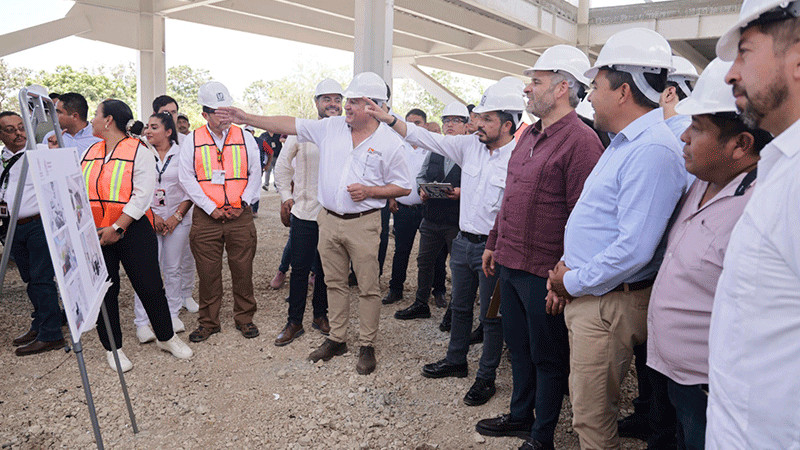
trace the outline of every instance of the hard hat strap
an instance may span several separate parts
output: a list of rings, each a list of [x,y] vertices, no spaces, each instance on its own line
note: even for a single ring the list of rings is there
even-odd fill
[[[646,73],[660,73],[663,68],[625,65],[614,65],[612,69],[625,72],[630,74],[636,86],[648,99],[657,104],[659,103],[661,93],[657,91],[649,84],[644,75]]]

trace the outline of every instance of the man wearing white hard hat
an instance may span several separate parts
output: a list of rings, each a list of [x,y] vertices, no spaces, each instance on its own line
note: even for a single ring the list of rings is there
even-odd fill
[[[683,151],[687,170],[698,178],[682,199],[667,237],[666,253],[653,286],[648,312],[648,365],[651,369],[654,408],[665,402],[676,410],[679,444],[688,449],[705,449],[706,410],[708,394],[708,332],[715,290],[732,230],[752,194],[760,151],[771,138],[767,131],[750,129],[737,118],[734,96],[723,78],[732,64],[716,59],[708,65],[693,92],[676,106],[677,113],[691,117],[692,123],[683,134],[682,139],[686,144]]]
[[[602,153],[603,147],[595,132],[582,122],[575,111],[590,82],[583,74],[590,66],[588,57],[574,46],[558,45],[545,50],[532,68],[523,73],[532,79],[525,89],[528,98],[527,111],[541,119],[523,132],[511,156],[502,206],[488,238],[482,266],[486,276],[499,275],[503,333],[511,355],[513,383],[509,414],[479,421],[475,430],[487,436],[517,436],[527,440],[523,448],[552,449],[554,433],[567,387],[569,368],[569,348],[567,331],[563,315],[548,315],[545,309],[547,273],[559,260],[563,253],[563,231],[570,213],[579,197],[586,179]]]
[[[414,302],[406,308],[396,311],[394,317],[400,320],[406,320],[430,317],[429,298],[433,292],[436,305],[440,307],[446,306],[444,283],[446,254],[451,252],[453,240],[459,232],[458,226],[461,169],[454,161],[436,153],[425,152],[425,157],[417,175],[417,185],[436,182],[449,183],[452,187],[446,198],[430,198],[424,190],[418,187],[419,197],[423,203],[422,220],[419,227],[420,239],[417,260],[418,273],[416,294]],[[445,135],[464,135],[467,131],[466,125],[469,119],[469,113],[465,105],[457,101],[447,105],[443,110],[442,119]],[[447,316],[443,319],[447,325]],[[445,315],[450,314],[449,308]]]
[[[673,55],[672,59],[674,71],[668,74],[666,86],[660,97],[659,105],[663,109],[665,121],[668,126],[675,136],[679,139],[691,122],[691,117],[677,113],[675,108],[679,101],[683,100],[691,94],[693,85],[697,80],[699,76],[693,64],[683,57]]]
[[[519,80],[503,79],[486,89],[479,105],[475,107],[477,132],[473,135],[448,136],[432,133],[421,127],[401,121],[370,104],[369,111],[375,117],[388,124],[411,144],[452,159],[462,170],[459,220],[460,232],[453,242],[450,264],[452,276],[452,294],[451,303],[452,319],[450,340],[446,357],[423,367],[422,375],[429,378],[466,377],[468,373],[467,360],[475,299],[475,295],[479,291],[480,310],[479,317],[483,326],[483,350],[476,380],[464,398],[465,405],[474,406],[486,403],[495,393],[495,379],[503,343],[500,317],[488,318],[486,314],[497,280],[496,276],[487,277],[481,269],[481,258],[487,238],[501,204],[509,158],[515,144],[513,134],[520,122],[525,105],[522,92],[524,84]]]
[[[381,302],[378,277],[378,251],[380,227],[380,209],[384,207],[387,199],[410,194],[410,177],[402,152],[403,141],[388,128],[379,123],[365,111],[368,99],[383,104],[387,99],[386,84],[380,76],[369,71],[356,75],[344,93],[346,98],[345,117],[333,117],[320,121],[281,116],[254,116],[236,108],[222,109],[225,118],[238,122],[250,124],[274,133],[297,135],[299,142],[312,142],[318,146],[320,157],[318,199],[323,208],[317,219],[320,239],[318,246],[327,283],[331,330],[330,335],[308,358],[313,361],[327,360],[347,352],[347,334],[349,319],[349,298],[348,275],[351,262],[358,280],[359,300],[360,349],[356,372],[367,375],[376,369],[375,344],[377,339]]]
[[[252,320],[257,308],[253,288],[253,261],[257,243],[252,211],[249,204],[258,201],[261,171],[259,150],[253,135],[217,114],[216,109],[231,105],[233,101],[226,87],[219,82],[209,81],[198,89],[198,98],[206,124],[187,135],[181,147],[179,164],[179,178],[194,205],[190,235],[190,244],[195,260],[199,282],[199,308],[198,327],[190,335],[190,342],[201,342],[221,331],[219,315],[223,297],[222,268],[223,249],[227,254],[232,280],[235,325],[245,338],[254,338],[260,333]]]
[[[327,315],[328,309],[327,289],[317,246],[319,239],[319,230],[317,218],[322,208],[318,200],[318,184],[320,157],[319,148],[312,142],[299,143],[296,136],[288,136],[275,165],[275,183],[282,200],[281,217],[285,224],[290,222],[290,231],[292,272],[288,300],[289,305],[287,323],[275,340],[275,346],[285,346],[304,333],[303,320],[306,304],[309,274],[310,270],[315,266],[315,279],[312,296],[313,318],[311,326],[327,336],[331,332]],[[342,86],[336,81],[329,78],[318,83],[314,93],[314,102],[317,109],[319,120],[340,116],[342,112]]]
[[[549,274],[548,311],[556,315],[563,310],[570,340],[570,363],[569,390],[573,407],[573,428],[578,433],[582,448],[619,448],[617,424],[622,381],[630,366],[633,346],[645,342],[647,309],[650,292],[660,260],[659,245],[670,217],[685,187],[686,175],[680,155],[680,145],[665,123],[658,102],[672,64],[671,48],[665,38],[652,30],[633,28],[615,33],[603,47],[594,66],[583,74],[593,80],[589,98],[595,111],[595,128],[615,135],[587,179],[580,197],[571,213],[565,229],[563,258]]]
[[[732,86],[737,105],[746,124],[769,131],[775,138],[760,152],[757,181],[752,196],[732,233],[715,296],[709,335],[709,398],[706,449],[752,448],[800,448],[800,410],[797,399],[800,386],[800,300],[800,175],[800,14],[800,1],[774,0],[747,0],[742,4],[738,22],[721,37],[716,48],[717,56],[733,63],[725,81]]]

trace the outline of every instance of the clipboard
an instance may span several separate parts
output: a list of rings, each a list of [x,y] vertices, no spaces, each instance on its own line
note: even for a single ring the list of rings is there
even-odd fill
[[[442,183],[434,182],[432,183],[421,183],[419,188],[423,189],[430,198],[441,199],[446,199],[448,198],[447,194],[453,191],[453,187],[451,183]]]

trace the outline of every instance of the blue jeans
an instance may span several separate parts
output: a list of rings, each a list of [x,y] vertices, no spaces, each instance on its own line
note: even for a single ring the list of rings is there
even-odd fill
[[[315,264],[320,268],[315,271],[315,281],[312,299],[313,314],[314,318],[326,317],[328,308],[327,291],[317,249],[319,235],[317,222],[299,219],[292,214],[290,232],[291,250],[292,272],[290,280],[288,321],[297,324],[302,324],[303,317],[306,305],[309,272]]]
[[[407,269],[410,256],[419,226],[422,219],[422,205],[406,206],[398,203],[398,211],[393,214],[394,220],[395,251],[393,257],[392,274],[389,285],[390,290],[398,293],[402,293],[407,275]]]
[[[511,355],[513,384],[510,406],[511,417],[518,420],[531,420],[536,412],[530,436],[544,443],[552,443],[564,396],[567,391],[569,370],[569,349],[568,334],[563,314],[553,316],[546,313],[546,279],[527,272],[498,265],[500,284],[503,334]]]
[[[458,232],[458,227],[454,226],[434,223],[424,218],[419,227],[420,241],[417,259],[418,271],[418,286],[415,301],[421,303],[427,303],[432,290],[434,294],[445,294],[445,281],[446,273],[445,266],[447,255],[451,251],[452,243]]]
[[[475,295],[479,292],[480,304],[479,319],[484,326],[484,337],[482,353],[476,378],[494,380],[499,363],[503,344],[501,318],[485,318],[497,279],[497,275],[487,278],[482,271],[482,256],[486,243],[472,243],[460,234],[452,242],[452,251],[450,263],[452,278],[452,298],[451,303],[452,317],[451,334],[446,359],[449,364],[466,364],[472,326]]]
[[[25,224],[18,225],[13,240],[11,252],[18,268],[22,281],[27,284],[27,294],[34,308],[32,324],[30,329],[37,332],[37,340],[47,342],[63,339],[61,328],[61,313],[58,301],[58,294],[56,284],[54,280],[55,274],[41,218],[37,218]]]
[[[675,410],[677,418],[677,437],[679,449],[702,450],[705,446],[706,413],[708,398],[708,384],[694,385],[681,385],[668,378],[667,382],[669,399]]]

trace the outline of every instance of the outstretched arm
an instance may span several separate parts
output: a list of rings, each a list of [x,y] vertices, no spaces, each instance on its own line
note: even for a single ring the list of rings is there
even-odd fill
[[[222,121],[229,121],[233,123],[249,125],[263,129],[274,134],[296,135],[295,118],[290,116],[261,116],[250,114],[236,107],[223,107],[216,109],[216,113]]]
[[[366,112],[378,121],[386,123],[387,125],[395,121],[392,127],[394,131],[398,133],[401,137],[405,138],[407,134],[407,129],[405,121],[399,119],[380,108],[375,102],[368,98],[364,97],[367,104],[365,107],[365,112]]]

